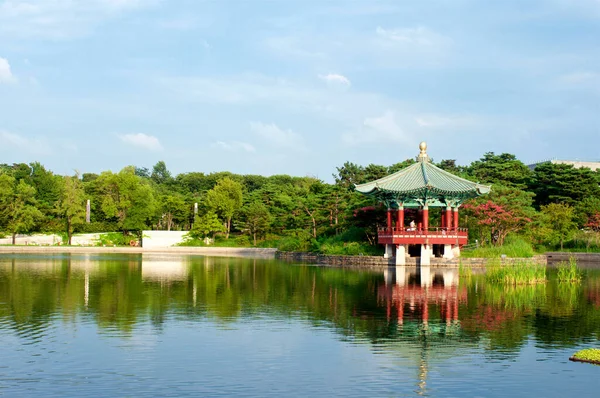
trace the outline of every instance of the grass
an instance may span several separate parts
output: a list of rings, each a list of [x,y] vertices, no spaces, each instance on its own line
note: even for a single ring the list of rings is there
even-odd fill
[[[486,247],[481,247],[470,250],[463,250],[460,255],[467,258],[500,258],[503,254],[510,258],[531,258],[537,254],[531,244],[523,239],[517,238],[499,247],[494,246]]]
[[[579,283],[582,278],[582,271],[580,270],[574,257],[570,257],[568,263],[563,261],[558,264],[558,281],[564,283]]]
[[[504,265],[496,264],[492,264],[487,267],[486,274],[486,281],[492,283],[496,283],[508,285],[531,285],[546,282],[546,266],[529,261],[517,261],[513,264]]]
[[[459,277],[462,278],[470,279],[472,276],[472,270],[470,267],[466,267],[461,263],[463,262],[459,262]]]
[[[573,355],[570,359],[577,361],[589,362],[593,363],[600,364],[600,349],[592,348],[588,348],[590,349],[585,349],[578,352]]]

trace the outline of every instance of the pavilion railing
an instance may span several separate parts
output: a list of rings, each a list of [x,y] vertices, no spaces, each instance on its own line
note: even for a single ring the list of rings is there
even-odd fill
[[[413,236],[417,237],[418,236],[468,236],[468,228],[459,228],[457,229],[453,228],[431,227],[426,229],[415,227],[417,228],[409,228],[379,228],[378,231],[379,235],[390,235]]]

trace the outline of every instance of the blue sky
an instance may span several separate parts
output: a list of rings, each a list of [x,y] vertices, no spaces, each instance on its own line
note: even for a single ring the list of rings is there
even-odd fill
[[[135,0],[0,0],[0,163],[39,161],[57,173],[116,171],[129,164],[148,167],[163,159],[172,173],[229,170],[237,173],[311,175],[329,181],[336,168],[347,161],[388,165],[417,155],[419,141],[426,140],[433,160],[452,159],[466,165],[488,151],[513,153],[526,163],[552,157],[600,160],[600,0],[476,0],[396,1],[276,0],[267,1]]]

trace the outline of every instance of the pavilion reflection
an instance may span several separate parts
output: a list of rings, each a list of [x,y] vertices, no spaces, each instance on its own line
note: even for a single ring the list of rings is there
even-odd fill
[[[458,284],[459,277],[457,268],[432,268],[428,266],[414,267],[398,266],[384,269],[384,284],[378,287],[378,301],[380,305],[386,306],[388,320],[392,318],[392,313],[397,319],[398,324],[403,324],[405,317],[418,318],[426,325],[430,319],[430,306],[434,305],[439,310],[440,318],[448,323],[459,321],[459,303],[467,303],[467,287],[460,288]]]

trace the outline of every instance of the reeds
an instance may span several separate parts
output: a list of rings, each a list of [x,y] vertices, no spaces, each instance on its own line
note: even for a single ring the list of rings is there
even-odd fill
[[[558,281],[564,283],[578,283],[581,281],[583,273],[579,268],[576,260],[574,257],[570,257],[568,263],[563,261],[558,264]]]
[[[512,264],[502,265],[497,263],[488,265],[486,272],[486,280],[491,283],[499,283],[509,285],[531,285],[546,282],[546,266],[532,261],[518,261]]]

